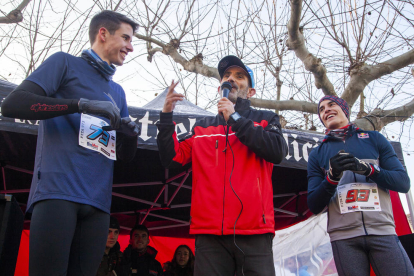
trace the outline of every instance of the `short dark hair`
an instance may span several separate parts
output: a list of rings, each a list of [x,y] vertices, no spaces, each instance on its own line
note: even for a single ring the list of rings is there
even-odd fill
[[[132,236],[134,232],[135,231],[137,230],[146,232],[149,237],[149,231],[146,226],[138,224],[136,225],[131,229],[130,233],[130,237],[132,240]]]
[[[121,23],[125,23],[130,25],[133,29],[133,33],[138,29],[139,25],[135,22],[124,15],[113,11],[108,10],[104,10],[94,16],[91,21],[89,27],[89,38],[91,45],[94,43],[99,30],[102,27],[106,28],[112,36],[120,27]]]

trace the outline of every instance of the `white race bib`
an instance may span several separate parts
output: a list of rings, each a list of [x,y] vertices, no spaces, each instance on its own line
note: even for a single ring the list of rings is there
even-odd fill
[[[116,160],[116,131],[103,131],[101,127],[109,125],[105,121],[95,117],[85,114],[81,114],[80,128],[79,135],[79,145],[88,149],[99,152],[109,159]]]
[[[381,211],[378,188],[376,183],[351,183],[343,185],[337,187],[338,199],[338,203],[342,214],[358,211]]]

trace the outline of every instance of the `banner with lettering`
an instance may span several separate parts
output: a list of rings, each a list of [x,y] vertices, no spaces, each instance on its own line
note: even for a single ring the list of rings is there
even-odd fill
[[[289,147],[289,152],[283,161],[279,166],[294,168],[306,169],[309,155],[312,149],[319,145],[324,138],[324,134],[310,131],[306,131],[283,129],[283,135]],[[135,121],[141,128],[141,132],[138,143],[138,148],[146,149],[157,150],[157,144],[156,139],[158,132],[157,128],[155,124],[159,119],[159,115],[163,105],[167,89],[156,98],[144,106],[144,108],[132,107],[128,107],[131,120]],[[179,139],[185,136],[191,129],[197,121],[207,116],[214,116],[216,115],[204,110],[188,101],[185,100],[177,103],[174,113],[173,119],[176,124],[176,131]],[[1,104],[0,107],[0,131],[9,131],[13,132],[37,135],[39,121],[8,118],[1,116]],[[2,101],[14,87],[12,84],[0,80],[0,101]],[[398,157],[404,166],[401,146],[399,142],[391,142]]]

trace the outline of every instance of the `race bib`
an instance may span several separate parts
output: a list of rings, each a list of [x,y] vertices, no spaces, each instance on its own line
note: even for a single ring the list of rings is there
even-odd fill
[[[376,183],[351,183],[343,185],[337,187],[338,199],[338,203],[342,214],[358,211],[381,211],[378,188]]]
[[[101,127],[109,125],[104,120],[85,114],[81,114],[81,118],[79,136],[79,145],[88,149],[99,152],[109,159],[116,160],[116,131],[103,131]]]

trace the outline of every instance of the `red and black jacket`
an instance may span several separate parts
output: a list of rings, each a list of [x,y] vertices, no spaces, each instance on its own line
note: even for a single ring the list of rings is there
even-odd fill
[[[179,162],[182,166],[192,161],[193,178],[190,234],[203,234],[226,235],[234,233],[234,225],[237,219],[235,233],[246,235],[255,234],[274,233],[273,187],[271,177],[274,163],[280,163],[287,153],[287,145],[282,134],[278,115],[269,111],[251,109],[249,100],[238,98],[235,109],[242,117],[231,127],[227,126],[222,116],[207,117],[197,122],[189,135],[179,142],[175,132],[175,125],[172,120],[172,113],[161,113],[160,120],[157,124],[159,131],[157,141],[162,163],[166,168]],[[228,130],[228,142],[226,151],[226,134]]]

